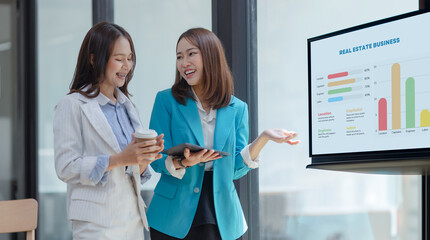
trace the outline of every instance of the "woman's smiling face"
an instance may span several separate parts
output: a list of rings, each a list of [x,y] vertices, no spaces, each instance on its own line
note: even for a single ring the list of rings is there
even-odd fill
[[[116,41],[113,47],[112,52],[110,56],[106,66],[106,70],[104,78],[104,81],[102,81],[102,85],[106,85],[113,88],[117,87],[121,87],[124,85],[127,75],[132,68],[134,64],[132,57],[133,55],[130,45],[129,41],[124,37],[119,37]]]
[[[201,53],[200,49],[196,46],[192,44],[183,37],[178,43],[177,48],[177,69],[183,79],[185,79],[190,86],[196,87],[200,84],[203,77],[203,62]]]

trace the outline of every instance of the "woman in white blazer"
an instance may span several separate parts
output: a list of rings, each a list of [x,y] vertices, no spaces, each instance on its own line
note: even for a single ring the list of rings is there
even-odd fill
[[[72,221],[73,239],[144,239],[144,228],[149,229],[145,213],[145,205],[140,194],[140,186],[152,176],[147,167],[154,159],[162,158],[159,152],[163,150],[164,145],[161,134],[156,140],[136,142],[133,133],[142,129],[137,110],[128,98],[127,86],[132,77],[136,59],[132,38],[121,26],[103,22],[92,27],[84,38],[79,54],[74,76],[69,93],[57,104],[54,119],[54,138],[55,166],[58,177],[67,184],[67,208],[68,218]]]

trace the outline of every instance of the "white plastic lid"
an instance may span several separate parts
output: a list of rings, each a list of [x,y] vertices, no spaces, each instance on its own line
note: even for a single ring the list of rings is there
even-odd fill
[[[141,138],[145,139],[154,138],[158,136],[157,132],[154,130],[150,129],[146,129],[138,132],[135,132],[135,137],[137,138]]]

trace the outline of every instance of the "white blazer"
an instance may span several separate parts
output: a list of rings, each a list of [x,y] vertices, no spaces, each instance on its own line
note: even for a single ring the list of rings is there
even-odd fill
[[[131,166],[133,177],[126,173],[124,167],[119,167],[112,169],[108,176],[107,182],[104,186],[100,183],[95,184],[88,178],[96,163],[99,155],[112,155],[120,152],[121,150],[115,136],[96,99],[90,99],[78,93],[74,93],[66,96],[57,104],[54,117],[54,140],[55,166],[58,177],[67,184],[67,211],[69,219],[95,223],[108,228],[112,225],[115,218],[130,212],[138,212],[146,229],[148,228],[145,212],[145,204],[140,194],[140,173],[138,165]],[[126,108],[135,131],[142,129],[137,111],[131,102],[122,92],[117,89],[117,93],[127,100],[123,103]]]

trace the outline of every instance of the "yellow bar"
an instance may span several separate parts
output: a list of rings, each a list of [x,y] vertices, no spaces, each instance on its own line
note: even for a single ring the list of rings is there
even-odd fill
[[[328,83],[328,87],[343,85],[353,83],[355,83],[355,79],[353,77],[352,79],[348,79],[339,81],[330,82]]]
[[[429,110],[425,109],[426,110],[421,111],[420,118],[420,127],[429,127],[430,125],[430,114]]]
[[[400,88],[400,66],[397,62],[392,65],[391,73],[391,77],[392,83],[391,82],[392,98],[392,129],[400,129],[401,127],[401,109]]]

